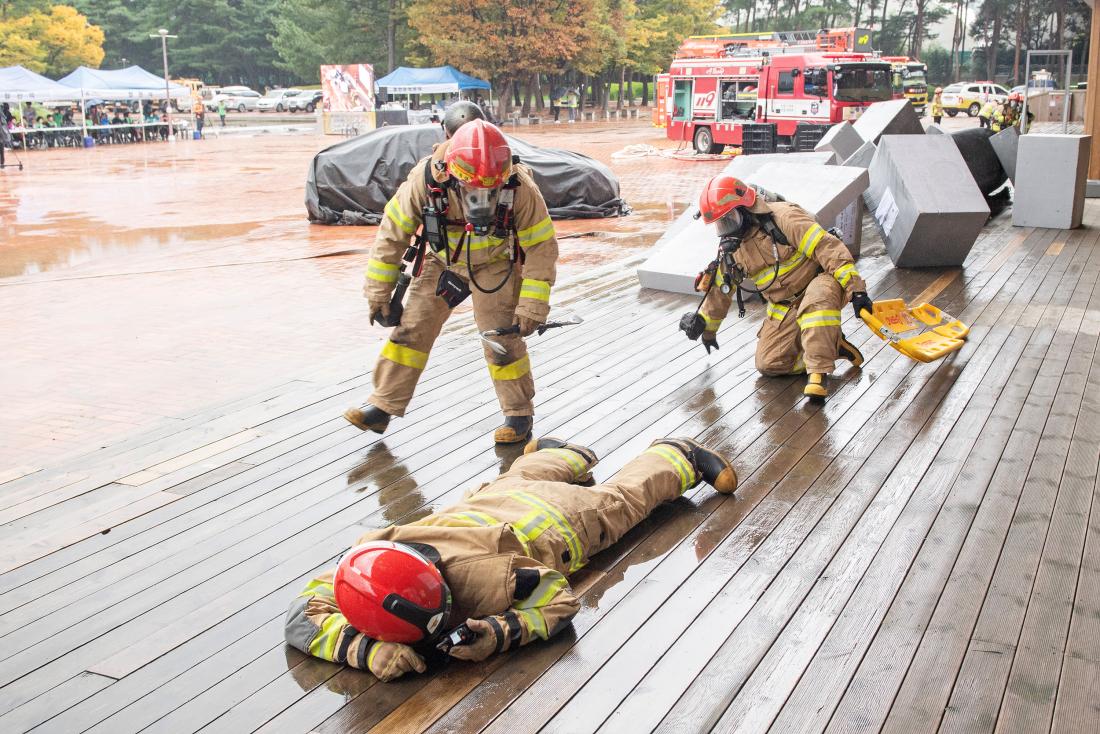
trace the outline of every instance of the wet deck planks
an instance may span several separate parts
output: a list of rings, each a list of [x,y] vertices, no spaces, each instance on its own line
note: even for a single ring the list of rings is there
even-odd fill
[[[840,371],[824,408],[804,402],[797,379],[763,379],[753,371],[752,348],[760,313],[725,323],[721,351],[709,357],[674,331],[686,298],[638,290],[628,273],[602,270],[557,291],[556,300],[585,314],[586,324],[536,341],[539,429],[589,444],[604,458],[596,473],[603,479],[657,435],[694,434],[735,457],[743,484],[734,500],[702,488],[661,509],[573,579],[583,605],[571,631],[514,654],[384,686],[367,675],[306,658],[281,644],[281,613],[304,580],[334,559],[363,528],[408,521],[457,497],[466,485],[492,477],[517,452],[493,449],[487,438],[498,416],[471,327],[460,319],[441,339],[410,415],[380,442],[343,425],[338,412],[370,389],[365,349],[296,380],[185,417],[104,451],[34,472],[0,476],[0,726],[5,731],[67,732],[666,731],[1083,731],[1095,724],[1100,693],[1100,511],[1096,504],[1100,370],[1094,369],[1100,326],[1100,208],[1089,203],[1086,228],[1071,233],[1011,228],[1004,217],[992,223],[961,271],[897,271],[881,256],[860,263],[876,297],[930,298],[973,324],[969,346],[946,361],[924,366],[903,359],[845,316],[846,327],[870,358],[863,371]]]

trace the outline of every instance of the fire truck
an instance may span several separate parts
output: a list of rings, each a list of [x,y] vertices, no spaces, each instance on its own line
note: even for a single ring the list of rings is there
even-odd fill
[[[914,59],[903,56],[899,57],[883,56],[883,60],[889,62],[892,67],[892,84],[896,96],[907,98],[919,114],[923,115],[929,100],[927,78],[927,65]]]
[[[743,54],[747,51],[760,51],[782,48],[790,52],[802,51],[874,53],[871,43],[872,32],[865,28],[841,28],[835,29],[754,32],[691,36],[684,40],[676,53],[676,58],[722,58]]]
[[[673,61],[669,72],[658,76],[656,102],[663,112],[655,121],[664,122],[669,139],[688,142],[701,154],[721,152],[725,145],[742,145],[742,126],[752,123],[775,123],[779,142],[789,144],[800,124],[827,126],[857,117],[869,104],[892,99],[891,65],[870,53],[803,51],[795,47],[782,46],[760,51],[745,49],[720,58],[678,58]]]

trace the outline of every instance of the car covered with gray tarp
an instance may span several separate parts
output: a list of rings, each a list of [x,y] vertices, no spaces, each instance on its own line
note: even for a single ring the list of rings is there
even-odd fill
[[[433,145],[444,140],[440,125],[387,126],[326,148],[314,157],[308,173],[306,189],[306,206],[311,223],[375,225],[380,222],[385,204],[395,193],[417,161],[431,153]],[[629,208],[620,197],[619,181],[607,166],[586,156],[566,150],[541,148],[506,135],[513,153],[532,170],[553,219],[599,218],[621,216],[629,212]]]

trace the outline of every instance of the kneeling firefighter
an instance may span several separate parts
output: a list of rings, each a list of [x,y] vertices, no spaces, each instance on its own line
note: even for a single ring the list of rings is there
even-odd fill
[[[484,348],[489,371],[506,421],[495,433],[497,443],[519,443],[529,438],[532,429],[534,384],[524,339],[546,321],[558,254],[554,227],[541,194],[528,168],[515,161],[501,131],[483,119],[480,107],[462,101],[448,109],[443,123],[449,138],[415,166],[387,206],[367,268],[364,291],[373,321],[396,327],[383,348],[373,374],[373,392],[365,407],[346,410],[345,418],[360,429],[383,433],[392,416],[403,416],[426,364],[431,347],[452,310],[472,294],[474,317],[479,331],[518,326],[518,333],[498,338],[504,354]],[[402,308],[401,297],[408,286],[408,301]]]
[[[367,532],[333,569],[319,576],[293,601],[285,620],[286,642],[309,655],[372,672],[385,682],[411,672],[424,672],[429,662],[442,662],[447,656],[474,661],[551,636],[567,626],[580,607],[565,576],[585,566],[591,556],[614,543],[662,502],[674,500],[703,480],[725,495],[736,490],[737,474],[725,459],[689,438],[660,438],[603,484],[595,485],[590,474],[598,459],[592,450],[549,437],[531,441],[507,472],[467,493],[463,501],[412,523]]]
[[[720,175],[708,181],[700,198],[700,215],[707,224],[715,223],[720,237],[718,257],[700,274],[695,287],[706,294],[697,311],[683,315],[680,326],[692,340],[700,337],[708,352],[718,348],[716,333],[730,307],[733,293],[737,297],[739,316],[744,317],[743,293],[760,294],[767,305],[766,317],[758,334],[756,369],[767,376],[807,373],[805,396],[822,399],[828,395],[826,379],[838,358],[847,360],[857,367],[863,364],[863,354],[840,332],[842,304],[850,301],[858,317],[861,309],[873,310],[865,284],[844,244],[817,224],[802,207],[783,201],[768,202],[756,189],[729,175]]]

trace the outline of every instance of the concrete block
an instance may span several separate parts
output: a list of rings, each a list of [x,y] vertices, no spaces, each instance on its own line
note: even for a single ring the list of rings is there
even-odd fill
[[[863,140],[877,144],[883,135],[893,135],[910,134],[923,135],[924,131],[918,117],[911,104],[905,98],[871,104],[852,125]]]
[[[831,151],[776,153],[744,155],[736,156],[721,173],[744,179],[764,166],[774,162],[795,163],[807,165],[832,165],[836,158]]]
[[[942,135],[947,134],[945,130],[939,125],[933,123],[928,125],[925,129],[925,133],[928,134]]]
[[[1087,169],[1091,146],[1091,136],[1084,135],[1042,134],[1030,133],[1019,138],[1017,168],[1020,175],[1014,183],[1013,225],[1065,229],[1079,228],[1082,219],[1087,177]]]
[[[744,178],[745,180],[804,208],[823,226],[832,226],[845,209],[860,196],[869,184],[868,171],[854,167],[809,165],[799,163],[771,162]]]
[[[695,294],[694,282],[697,275],[715,256],[718,240],[715,228],[704,224],[701,218],[695,220],[694,215],[699,209],[693,205],[680,215],[653,246],[653,253],[638,269],[637,273],[641,287],[685,294]]]
[[[843,162],[842,166],[857,167],[866,169],[869,168],[876,152],[877,148],[875,144],[870,142],[866,142],[851,156]]]
[[[1017,127],[1013,126],[993,135],[989,140],[1003,168],[1010,180],[1015,181],[1018,148],[1020,135]]]
[[[1089,179],[1086,184],[1086,198],[1100,198],[1100,180]]]
[[[882,233],[888,255],[897,267],[946,267],[962,265],[991,212],[951,136],[883,135],[869,170],[870,184],[864,198]]]
[[[864,141],[849,122],[842,122],[832,126],[815,146],[815,151],[826,151],[834,153],[836,161],[842,161],[847,159],[860,148]]]
[[[855,260],[859,259],[861,252],[863,214],[865,209],[863,196],[859,196],[841,212],[831,226],[839,231],[841,239]]]

